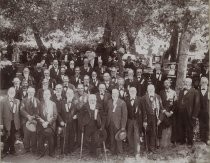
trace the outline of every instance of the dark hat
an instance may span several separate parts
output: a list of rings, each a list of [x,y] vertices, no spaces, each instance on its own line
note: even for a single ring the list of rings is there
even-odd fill
[[[37,122],[34,120],[32,121],[27,121],[26,123],[26,127],[29,131],[34,132],[36,132],[36,126]]]
[[[106,141],[107,137],[107,133],[105,129],[100,129],[98,130],[97,130],[95,134],[95,138],[96,142],[100,142],[99,143]]]
[[[116,133],[115,138],[117,141],[121,141],[125,139],[127,135],[125,130],[120,130]]]

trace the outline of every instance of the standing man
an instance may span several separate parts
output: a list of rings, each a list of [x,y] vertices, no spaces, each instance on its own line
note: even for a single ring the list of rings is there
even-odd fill
[[[143,122],[146,122],[146,115],[145,110],[142,109],[140,105],[140,99],[137,95],[137,91],[135,87],[130,87],[129,90],[129,95],[126,99],[125,101],[127,106],[128,113],[127,128],[128,137],[129,149],[131,153],[132,154],[139,155],[140,153],[140,137],[142,138],[143,135],[142,130],[143,126]]]
[[[15,148],[14,146],[16,139],[15,135],[20,128],[20,122],[19,111],[19,107],[20,103],[19,100],[14,98],[16,93],[15,94],[15,89],[16,88],[12,87],[8,89],[8,95],[0,101],[0,125],[3,125],[3,130],[5,134],[4,146],[3,151],[3,155],[7,155],[8,153],[12,154],[16,154]]]
[[[201,141],[202,141],[208,145],[209,145],[209,141],[208,143],[209,137],[209,107],[208,90],[208,81],[207,77],[202,77],[200,83],[201,87],[199,91],[200,97],[200,111],[198,115],[199,120],[200,136]]]
[[[177,119],[178,125],[178,130],[179,128],[178,136],[179,134],[178,142],[182,144],[188,143],[186,144],[190,146],[190,148],[193,144],[193,128],[196,124],[197,119],[199,111],[199,106],[200,100],[198,91],[193,88],[192,87],[192,79],[190,78],[186,78],[184,82],[184,88],[180,91],[178,101],[178,121]]]
[[[127,110],[126,103],[122,100],[119,97],[119,90],[115,89],[113,89],[112,92],[112,99],[109,100],[107,105],[108,109],[107,125],[109,129],[111,142],[111,152],[114,154],[121,154],[123,151],[122,145],[122,141],[114,139],[116,134],[119,130],[124,131],[126,126],[127,120]]]
[[[141,101],[142,107],[142,109],[146,111],[147,121],[147,123],[143,123],[147,137],[144,138],[147,139],[147,143],[149,152],[155,153],[157,151],[155,151],[158,145],[159,147],[158,132],[158,127],[162,120],[162,115],[165,110],[163,109],[161,97],[155,93],[155,89],[154,85],[150,84],[147,88],[147,93],[142,98],[142,103]]]
[[[164,109],[166,110],[163,115],[163,120],[160,125],[159,129],[159,133],[160,139],[162,136],[161,143],[162,141],[161,146],[164,147],[168,146],[171,142],[174,143],[176,142],[176,124],[175,120],[176,108],[177,96],[175,91],[170,88],[171,86],[171,81],[168,79],[167,78],[164,82],[164,87],[166,88],[160,91],[160,95]]]
[[[33,154],[37,152],[37,138],[36,131],[34,132],[29,131],[26,126],[26,123],[33,123],[35,126],[37,122],[36,123],[35,116],[38,115],[38,110],[40,103],[38,99],[34,97],[35,93],[35,89],[33,87],[29,87],[27,91],[28,95],[29,96],[21,101],[20,109],[20,113],[22,117],[22,121],[23,127],[24,137],[23,141],[26,152],[30,152],[30,147]]]

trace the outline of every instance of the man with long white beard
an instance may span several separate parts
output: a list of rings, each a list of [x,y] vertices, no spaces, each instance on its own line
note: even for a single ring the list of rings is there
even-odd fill
[[[177,118],[178,128],[178,136],[179,134],[178,142],[181,144],[185,144],[185,143],[191,147],[192,147],[193,143],[193,129],[196,124],[197,119],[199,111],[199,106],[200,100],[198,91],[193,88],[192,87],[192,79],[190,78],[186,78],[184,82],[184,88],[180,91],[178,101],[178,114]]]
[[[26,124],[27,122],[32,123],[35,125],[36,125],[37,121],[36,122],[35,118],[38,113],[38,109],[40,104],[40,102],[38,99],[34,97],[35,91],[36,90],[32,87],[29,87],[27,91],[28,97],[22,100],[21,102],[20,109],[20,113],[22,117],[22,120],[21,120],[23,127],[24,137],[23,141],[26,152],[30,152],[31,149],[32,153],[36,153],[37,151],[37,137],[36,132],[31,132],[31,131],[27,129]]]
[[[143,96],[141,101],[142,109],[146,111],[147,122],[143,123],[143,127],[144,127],[146,133],[146,137],[145,137],[147,144],[149,152],[155,153],[159,142],[157,135],[158,131],[158,127],[162,120],[162,115],[165,110],[163,109],[161,97],[155,93],[155,89],[154,85],[150,84],[147,88],[147,91],[146,95]]]
[[[101,128],[101,119],[99,114],[98,113],[99,108],[97,104],[97,100],[96,95],[92,94],[91,93],[88,97],[88,103],[83,106],[85,108],[80,112],[79,117],[79,125],[81,128],[82,132],[84,132],[85,137],[85,141],[87,144],[91,155],[93,156],[97,156],[97,151],[96,153],[97,145],[96,134],[97,130]]]
[[[43,95],[43,100],[40,105],[39,112],[37,119],[38,119],[38,123],[37,130],[39,139],[38,144],[38,151],[42,153],[40,154],[43,154],[45,150],[44,147],[45,142],[47,139],[49,150],[49,156],[53,157],[54,155],[54,137],[56,124],[57,114],[56,104],[50,100],[51,96],[51,94],[50,90],[44,90]]]

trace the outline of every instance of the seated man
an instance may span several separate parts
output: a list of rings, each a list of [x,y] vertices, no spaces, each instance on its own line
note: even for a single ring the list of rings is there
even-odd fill
[[[44,90],[43,95],[43,100],[40,105],[38,117],[37,116],[38,122],[37,126],[38,138],[39,138],[38,143],[38,151],[42,153],[40,154],[44,154],[45,151],[44,146],[46,139],[48,142],[49,152],[49,156],[53,157],[54,155],[54,138],[56,123],[57,115],[57,111],[56,104],[50,100],[51,94],[50,90]]]

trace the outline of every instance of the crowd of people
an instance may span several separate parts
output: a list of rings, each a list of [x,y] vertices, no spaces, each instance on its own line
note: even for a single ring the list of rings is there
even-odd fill
[[[189,70],[189,74],[184,81],[184,86],[177,96],[174,83],[176,78],[168,76],[163,69],[150,70],[148,71],[140,64],[133,63],[129,56],[124,65],[124,74],[119,74],[119,69],[117,65],[117,53],[124,53],[123,48],[113,50],[113,55],[109,56],[105,55],[102,48],[95,51],[91,50],[79,55],[74,55],[67,50],[59,53],[51,48],[46,55],[42,56],[41,60],[34,65],[24,67],[23,71],[21,76],[17,76],[12,79],[13,86],[7,90],[7,96],[0,101],[0,123],[3,127],[2,132],[2,140],[4,144],[2,152],[3,156],[16,153],[14,144],[17,138],[22,139],[26,153],[29,152],[43,156],[47,148],[49,151],[49,155],[54,157],[56,149],[62,154],[67,155],[80,148],[86,147],[92,156],[97,157],[98,153],[97,148],[103,147],[105,151],[109,150],[114,155],[123,154],[125,145],[129,146],[129,154],[136,156],[140,156],[140,148],[150,153],[156,153],[156,149],[178,144],[186,144],[191,148],[195,140],[195,126],[199,125],[199,140],[209,145],[209,110],[208,105],[209,101],[208,90],[208,66],[204,67],[204,71],[200,71],[196,64]],[[170,131],[168,136],[165,131]]]

